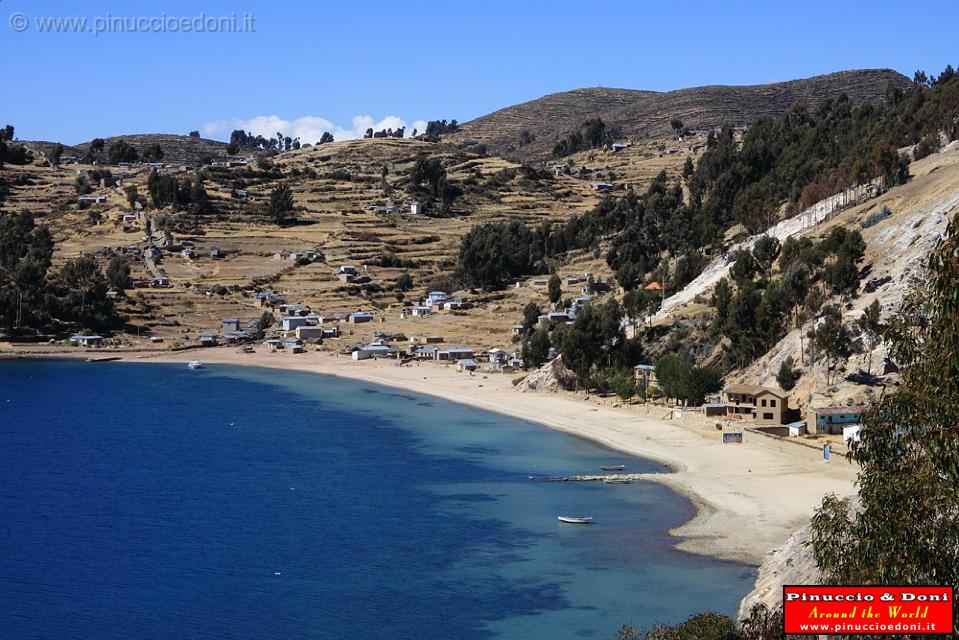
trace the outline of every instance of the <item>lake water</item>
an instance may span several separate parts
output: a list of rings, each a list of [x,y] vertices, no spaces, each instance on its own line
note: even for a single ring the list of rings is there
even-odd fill
[[[0,362],[0,639],[316,639],[369,638],[562,640],[569,638],[611,638],[624,622],[642,628],[657,622],[675,623],[703,609],[732,614],[754,579],[754,568],[677,551],[667,531],[695,513],[687,499],[658,484],[551,483],[527,478],[598,472],[599,464],[625,464],[633,472],[664,471],[657,463],[616,453],[586,441],[522,421],[431,398],[344,379],[275,370],[219,366],[193,371],[179,365],[64,362]],[[559,514],[594,516],[593,526],[561,525]]]

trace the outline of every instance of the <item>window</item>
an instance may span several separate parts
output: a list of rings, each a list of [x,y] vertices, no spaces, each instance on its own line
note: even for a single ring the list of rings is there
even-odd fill
[[[767,406],[767,402],[766,399],[762,399],[761,401],[761,405],[762,407],[766,407]]]
[[[776,407],[776,401],[775,399],[771,399],[770,402],[770,406],[772,407]]]
[[[769,412],[765,412],[764,414],[763,412],[763,419],[766,420],[772,420],[773,418],[773,413]]]

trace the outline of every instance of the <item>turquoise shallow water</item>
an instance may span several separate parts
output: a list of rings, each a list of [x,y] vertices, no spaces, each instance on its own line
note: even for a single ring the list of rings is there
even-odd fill
[[[753,568],[679,552],[666,532],[694,515],[687,499],[657,484],[548,483],[527,478],[597,472],[599,464],[625,464],[630,471],[664,471],[658,464],[606,450],[587,441],[524,422],[427,397],[343,379],[273,370],[213,366],[197,372],[175,365],[6,362],[0,370],[0,638],[498,638],[524,639],[611,638],[624,622],[643,627],[656,622],[676,622],[701,609],[732,613],[754,578]],[[584,528],[557,523],[557,514],[592,514],[597,524]]]

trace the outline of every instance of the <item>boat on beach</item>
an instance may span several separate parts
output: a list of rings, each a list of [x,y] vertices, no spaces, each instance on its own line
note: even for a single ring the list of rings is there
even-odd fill
[[[621,471],[625,469],[625,465],[601,465],[599,468],[604,471]]]
[[[204,366],[202,362],[198,360],[192,360],[186,365],[191,369],[196,369],[203,368],[203,365]]]
[[[593,519],[592,517],[585,517],[563,516],[558,516],[558,520],[563,523],[572,524],[591,524]]]
[[[604,484],[630,484],[633,480],[626,478],[604,478],[603,480]]]

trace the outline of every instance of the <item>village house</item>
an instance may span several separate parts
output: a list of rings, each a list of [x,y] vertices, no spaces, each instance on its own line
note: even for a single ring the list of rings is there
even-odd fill
[[[432,311],[432,308],[428,306],[418,306],[410,308],[410,315],[414,317],[421,317],[429,315]]]
[[[631,145],[631,143],[622,143],[618,142],[614,143],[610,146],[610,150],[614,153],[617,153],[624,150],[628,149]]]
[[[342,265],[339,267],[338,278],[343,281],[349,283],[356,279],[358,272],[355,266],[351,265]]]
[[[90,347],[99,346],[103,339],[103,337],[99,335],[87,335],[77,334],[70,337],[70,342],[83,347]]]
[[[369,359],[373,357],[385,357],[393,355],[394,349],[381,340],[376,340],[366,345],[355,349],[351,353],[352,360],[362,360]]]
[[[305,352],[304,344],[302,340],[298,338],[288,338],[283,340],[284,348],[295,354]]]
[[[564,282],[567,285],[574,285],[580,283],[581,279],[577,276],[570,275],[565,277]]]
[[[195,259],[196,255],[195,251],[190,248],[185,248],[181,250],[181,255],[185,258],[191,260]]]
[[[410,210],[412,215],[418,215],[423,214],[424,210],[423,204],[417,201],[416,201],[411,204]]]
[[[221,332],[226,335],[240,331],[240,320],[233,318],[223,319],[221,323]]]
[[[508,352],[501,348],[495,347],[488,350],[487,354],[489,359],[490,364],[501,364],[505,362],[508,358]]]
[[[83,204],[91,205],[96,204],[96,205],[103,204],[107,204],[107,197],[104,195],[83,195],[78,197],[78,203]]]
[[[590,184],[590,185],[593,190],[600,193],[604,193],[609,192],[615,189],[615,185],[605,182],[594,182]]]
[[[869,408],[865,406],[859,405],[855,406],[833,406],[810,408],[808,412],[808,427],[811,432],[819,434],[839,434],[844,433],[845,428],[861,424],[861,417]]]
[[[443,361],[455,361],[463,359],[471,359],[475,357],[475,350],[467,348],[453,348],[436,352],[436,360]]]
[[[348,322],[353,324],[357,324],[369,322],[374,319],[374,314],[371,312],[353,312],[348,317]]]
[[[520,323],[512,325],[511,329],[513,335],[519,335],[523,334],[525,330],[525,326]]]
[[[283,331],[292,331],[300,327],[310,326],[310,323],[305,316],[287,316],[282,318],[281,322]]]
[[[457,370],[462,371],[473,372],[477,370],[478,364],[475,360],[471,359],[461,359],[457,361]]]
[[[433,291],[428,293],[424,304],[434,307],[443,303],[449,298],[449,294],[445,292],[441,291]]]
[[[149,259],[156,260],[160,259],[162,257],[162,253],[155,245],[151,244],[144,249],[143,253],[144,257]]]
[[[325,330],[322,326],[307,325],[305,326],[299,326],[295,328],[295,333],[296,337],[302,340],[322,340],[325,336]]]
[[[758,424],[771,424],[782,425],[792,421],[793,412],[788,408],[788,396],[784,393],[757,385],[741,384],[729,384],[721,391],[721,401],[726,407],[726,416],[752,420]]]
[[[446,301],[442,303],[442,308],[445,310],[456,310],[461,309],[465,307],[465,302],[460,298],[456,297],[447,299]]]
[[[198,337],[201,345],[204,346],[216,346],[219,341],[219,336],[216,332],[208,331],[204,331],[199,333]]]
[[[412,350],[412,356],[418,360],[435,360],[438,349],[434,347],[419,347]]]
[[[411,342],[415,344],[438,344],[444,342],[444,338],[441,336],[412,336]]]
[[[168,277],[162,275],[153,278],[152,281],[151,286],[159,288],[167,288],[173,285]]]
[[[209,254],[211,259],[219,259],[223,256],[221,250],[217,247],[211,247],[209,250]]]
[[[271,290],[265,290],[267,291],[256,292],[254,295],[255,303],[258,308],[275,307],[285,304],[285,300],[282,295]]]

